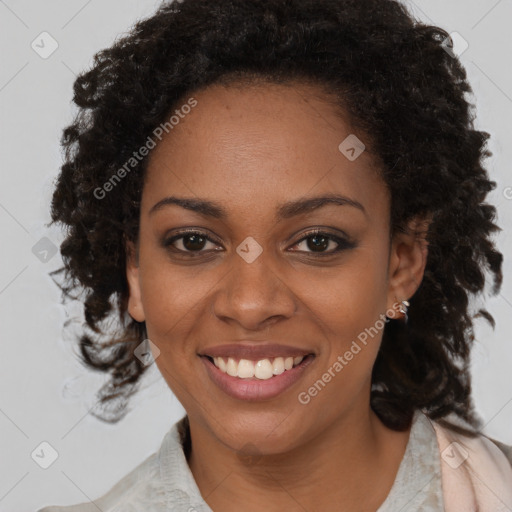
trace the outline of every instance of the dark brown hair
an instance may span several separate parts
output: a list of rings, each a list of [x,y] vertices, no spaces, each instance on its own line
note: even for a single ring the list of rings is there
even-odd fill
[[[183,99],[210,84],[262,80],[272,83],[313,82],[334,94],[353,123],[367,136],[368,148],[382,164],[382,177],[391,192],[391,231],[403,229],[409,219],[419,215],[430,216],[432,220],[427,236],[429,251],[424,279],[411,301],[408,324],[392,319],[385,327],[382,344],[373,369],[372,407],[386,425],[399,431],[408,427],[415,409],[421,409],[433,419],[440,419],[453,412],[477,429],[481,424],[472,407],[469,361],[475,313],[494,323],[487,310],[471,311],[470,300],[484,291],[487,270],[493,275],[494,293],[500,289],[502,256],[490,239],[496,230],[495,208],[484,201],[494,186],[481,162],[490,154],[485,147],[489,134],[474,129],[472,107],[466,95],[471,92],[462,63],[447,51],[448,34],[443,29],[416,21],[399,2],[392,0],[187,0],[163,4],[153,16],[136,24],[129,34],[96,55],[92,68],[78,76],[74,85],[74,102],[80,109],[73,123],[64,130],[62,142],[66,155],[52,200],[52,219],[67,226],[67,236],[61,246],[65,279],[62,287],[66,295],[73,298],[73,290],[83,290],[86,330],[79,340],[81,358],[87,366],[111,374],[111,382],[99,391],[100,402],[106,407],[102,419],[116,421],[125,415],[127,402],[146,368],[132,353],[145,337],[145,325],[134,321],[126,312],[125,240],[137,240],[142,189],[147,158],[142,159],[102,199],[95,194],[132,156]],[[101,322],[118,318],[118,332]]]

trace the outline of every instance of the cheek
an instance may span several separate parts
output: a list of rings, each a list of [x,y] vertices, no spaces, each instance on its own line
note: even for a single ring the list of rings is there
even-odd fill
[[[366,393],[371,379],[372,370],[379,348],[385,323],[386,287],[386,272],[371,255],[367,257],[361,255],[355,264],[348,265],[324,282],[328,285],[328,293],[319,293],[318,280],[311,280],[309,284],[309,297],[308,308],[317,325],[321,352],[317,369],[304,384],[298,397],[299,404],[309,403],[326,418],[333,420],[342,411],[350,407],[360,399],[362,393]]]
[[[377,249],[373,244],[373,249],[361,247],[341,266],[320,281],[318,276],[309,280],[304,295],[308,297],[308,308],[318,326],[317,331],[321,339],[322,362],[308,385],[314,395],[320,387],[314,383],[321,381],[329,383],[316,401],[318,407],[322,407],[332,400],[343,408],[358,396],[371,377],[372,370],[379,348],[385,323],[385,313],[387,294],[387,272],[385,251]]]
[[[208,288],[200,279],[192,279],[182,270],[175,266],[171,265],[164,252],[157,248],[145,248],[141,243],[140,264],[140,276],[141,300],[143,305],[148,336],[152,341],[158,345],[161,351],[165,351],[170,341],[179,339],[187,335],[187,323],[193,319],[193,311],[200,307]],[[189,270],[191,276],[194,270]]]
[[[303,280],[302,290],[299,296],[306,297],[308,308],[318,320],[322,320],[331,333],[341,333],[344,339],[358,335],[361,330],[374,324],[381,314],[385,312],[387,296],[387,259],[384,252],[373,246],[373,249],[360,247],[343,263],[327,272],[321,273],[309,272],[308,278]]]
[[[166,250],[159,245],[158,241],[152,238],[150,228],[141,224],[141,237],[139,261],[140,267],[139,273],[140,277],[141,297],[146,318],[146,324],[159,329],[169,329],[179,320],[201,303],[201,299],[205,296],[209,286],[206,280],[208,274],[201,270],[201,265],[181,265],[173,264]]]
[[[208,288],[203,281],[188,278],[179,272],[171,272],[167,270],[158,271],[154,267],[143,276],[141,294],[146,320],[146,325],[149,337],[153,336],[156,343],[164,346],[179,340],[184,345],[191,330],[196,323],[200,311],[204,311]]]
[[[200,313],[207,290],[201,280],[195,280],[184,276],[182,272],[171,267],[168,262],[158,262],[156,257],[151,264],[145,267],[141,281],[141,292],[146,320],[147,337],[158,347],[159,353],[155,360],[157,367],[170,388],[184,406],[193,408],[194,403],[189,403],[189,390],[194,384],[192,365],[196,358],[195,353],[194,335],[198,326],[198,320],[204,315]]]

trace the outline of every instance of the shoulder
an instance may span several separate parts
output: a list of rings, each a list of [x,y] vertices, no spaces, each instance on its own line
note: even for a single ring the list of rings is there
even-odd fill
[[[164,512],[168,510],[187,511],[192,508],[200,512],[211,511],[202,498],[188,466],[186,458],[187,446],[190,442],[188,424],[188,418],[185,416],[171,427],[165,436],[158,451],[152,454],[121,480],[107,493],[101,497],[91,502],[67,506],[51,506],[40,509],[36,512],[99,512],[140,512],[141,510],[155,512]]]
[[[438,440],[443,441],[444,445],[457,442],[460,446],[469,448],[469,453],[462,453],[463,456],[468,458],[472,454],[478,457],[478,459],[487,462],[492,462],[494,466],[501,468],[504,474],[508,474],[512,475],[512,446],[499,441],[481,433],[477,432],[468,424],[459,418],[452,416],[445,422],[434,421],[430,420],[437,434]]]
[[[458,429],[461,428],[473,433],[472,427],[458,418],[452,417],[451,422],[447,423],[430,420],[435,430],[440,452],[443,487],[443,492],[447,506],[445,510],[460,510],[461,500],[466,504],[468,510],[472,510],[476,507],[483,512],[488,511],[509,510],[505,507],[512,507],[512,447],[479,433],[471,434]]]
[[[144,502],[140,502],[141,508],[132,508],[136,503],[137,499],[143,499],[150,495],[159,481],[160,474],[159,473],[158,452],[152,454],[126,475],[119,481],[105,494],[91,502],[85,502],[77,504],[65,506],[49,506],[37,510],[37,512],[98,512],[99,509],[103,512],[117,512],[117,510],[122,510],[128,512],[144,509]]]
[[[489,437],[488,439],[499,448],[502,453],[504,454],[508,461],[511,466],[512,466],[512,445],[508,445],[498,441]]]

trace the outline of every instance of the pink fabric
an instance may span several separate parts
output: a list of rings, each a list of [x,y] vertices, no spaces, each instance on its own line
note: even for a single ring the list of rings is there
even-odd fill
[[[512,512],[512,465],[502,451],[490,440],[482,435],[472,438],[452,431],[432,421],[431,422],[435,430],[441,455],[443,497],[445,506],[445,512]]]

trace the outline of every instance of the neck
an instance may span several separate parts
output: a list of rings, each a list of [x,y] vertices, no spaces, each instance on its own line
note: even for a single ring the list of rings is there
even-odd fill
[[[189,466],[203,497],[214,512],[248,511],[315,510],[338,510],[341,502],[345,511],[375,511],[383,502],[391,489],[406,448],[410,430],[399,432],[388,429],[368,406],[339,418],[320,434],[295,449],[283,453],[268,455],[248,455],[242,457],[215,438],[211,433],[191,423],[192,449],[189,462]]]

